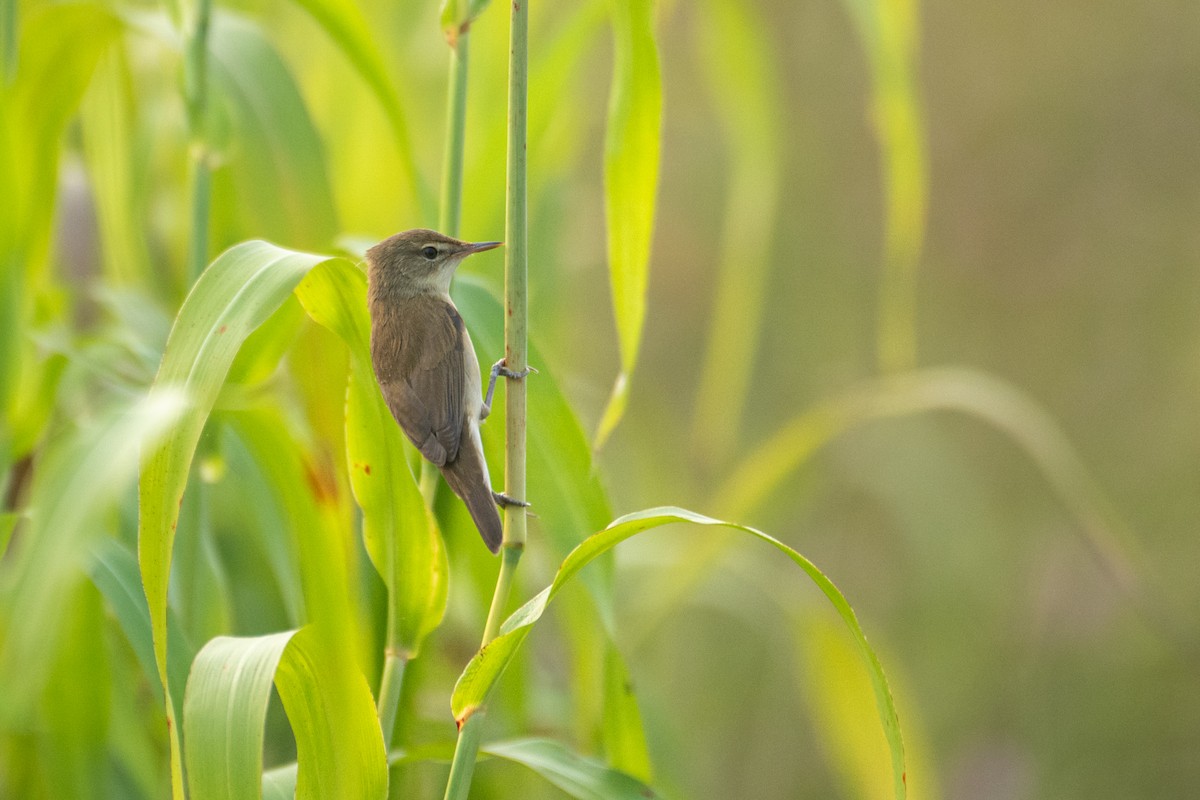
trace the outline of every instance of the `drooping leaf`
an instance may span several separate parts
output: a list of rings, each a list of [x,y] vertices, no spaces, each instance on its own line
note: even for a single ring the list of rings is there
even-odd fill
[[[524,765],[576,800],[642,800],[659,797],[650,787],[630,775],[574,752],[558,742],[545,739],[528,738],[494,743],[481,747],[483,753]]]
[[[653,25],[653,3],[649,0],[611,0],[610,5],[614,36],[613,75],[605,149],[605,198],[610,276],[621,357],[621,371],[595,437],[595,447],[601,447],[620,421],[628,399],[628,384],[637,361],[644,319],[660,157],[662,90]]]
[[[193,456],[201,433],[239,347],[248,335],[276,310],[303,276],[326,257],[286,250],[264,242],[247,242],[225,251],[203,273],[184,302],[170,334],[161,365],[151,391],[151,397],[182,392],[191,408],[160,445],[145,450],[139,488],[139,563],[150,612],[156,660],[166,694],[172,753],[173,791],[178,799],[182,794],[180,753],[167,672],[166,607],[174,533]]]
[[[861,660],[865,666],[875,694],[877,710],[891,754],[892,787],[896,798],[905,798],[903,743],[893,701],[879,660],[866,638],[851,607],[836,586],[811,562],[796,551],[763,532],[749,527],[710,518],[679,508],[663,507],[630,514],[615,520],[610,526],[588,538],[563,561],[552,584],[511,615],[501,627],[500,635],[477,653],[464,670],[455,687],[451,702],[452,712],[460,725],[481,706],[554,596],[592,560],[621,542],[641,532],[672,523],[687,522],[704,526],[720,526],[744,532],[773,546],[799,566],[828,599],[852,635]]]
[[[197,656],[188,680],[184,719],[189,786],[192,797],[217,800],[262,797],[262,748],[266,713],[272,682],[277,688],[295,736],[298,756],[296,798],[384,798],[387,793],[386,757],[369,690],[360,674],[342,669],[343,659],[333,648],[334,641],[321,636],[315,627],[252,638],[216,637]]]
[[[368,554],[389,590],[388,645],[409,658],[416,655],[424,637],[440,623],[446,605],[448,568],[444,548],[432,514],[424,502],[405,456],[403,435],[389,412],[378,389],[370,359],[365,275],[347,262],[338,261],[312,271],[295,291],[303,306],[314,320],[339,336],[351,351],[351,367],[346,406],[346,452],[353,493],[363,511],[364,536]]]

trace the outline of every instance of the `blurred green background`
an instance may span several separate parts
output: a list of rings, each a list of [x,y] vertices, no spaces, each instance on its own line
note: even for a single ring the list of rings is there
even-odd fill
[[[662,157],[643,344],[625,418],[595,460],[615,513],[670,503],[764,529],[812,558],[849,597],[893,684],[906,741],[912,798],[1185,797],[1200,780],[1200,627],[1196,626],[1200,452],[1200,16],[1189,4],[709,1],[659,3],[657,29],[663,98]],[[23,107],[64,108],[61,133],[15,155],[50,171],[5,190],[6,235],[5,354],[24,349],[6,392],[6,512],[23,510],[40,454],[112,403],[140,394],[151,382],[187,278],[191,136],[181,92],[181,47],[160,7],[112,1],[65,27],[44,0],[6,1],[6,27],[22,39],[9,81],[31,62],[49,77],[6,95],[6,123],[19,124]],[[864,676],[823,601],[770,551],[689,527],[618,548],[616,631],[645,719],[657,787],[676,797],[884,797],[887,756]],[[395,123],[349,61],[301,5],[274,1],[219,5],[211,36],[212,116],[202,143],[214,168],[209,257],[248,237],[321,252],[361,247],[401,229],[435,224],[406,174]],[[620,365],[606,265],[602,153],[612,58],[605,2],[532,5],[530,113],[531,334],[544,378],[564,392],[589,434],[595,431]],[[101,666],[61,659],[59,677],[100,675],[85,693],[111,702],[108,721],[66,727],[4,719],[0,793],[42,787],[60,749],[99,744],[98,783],[112,797],[156,797],[167,768],[151,688],[98,595],[82,601],[68,631],[104,629]],[[196,647],[214,633],[260,634],[289,627],[288,587],[275,585],[271,552],[239,511],[246,455],[231,443],[211,463],[207,551],[187,555],[210,566],[175,575],[173,603]],[[360,1],[407,122],[413,162],[431,199],[442,167],[447,57],[435,3]],[[409,742],[453,735],[446,697],[477,639],[495,570],[454,508],[444,514],[452,580],[449,615],[406,681]],[[462,237],[502,238],[507,21],[500,3],[473,23]],[[340,471],[341,387],[326,336],[306,320],[281,368],[245,375],[246,394],[223,398],[227,409],[262,403],[305,422],[296,437]],[[572,699],[582,668],[568,629],[596,623],[580,610],[547,619],[506,690],[495,733],[557,733],[588,750]],[[562,796],[515,766],[483,763],[475,797]],[[562,553],[547,551],[535,519],[518,596],[544,587]],[[80,103],[41,93],[106,36]],[[444,765],[393,769],[393,797],[439,795]],[[136,531],[136,496],[128,490],[95,529],[129,545]],[[281,714],[268,727],[267,766],[294,758]],[[499,287],[502,259],[477,258],[463,269]],[[3,563],[4,590],[18,586],[20,528]],[[925,386],[923,400],[886,406],[895,387]],[[198,604],[207,591],[226,598],[220,610]]]

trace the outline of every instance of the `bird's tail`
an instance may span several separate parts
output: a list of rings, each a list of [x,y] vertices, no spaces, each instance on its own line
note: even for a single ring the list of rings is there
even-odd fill
[[[455,460],[444,465],[441,470],[448,484],[457,496],[463,500],[486,545],[493,554],[498,553],[503,537],[503,528],[498,509],[494,498],[478,432],[473,425],[467,425],[468,438],[461,443]]]

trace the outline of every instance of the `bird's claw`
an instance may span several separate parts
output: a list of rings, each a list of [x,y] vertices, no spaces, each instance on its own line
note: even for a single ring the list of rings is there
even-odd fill
[[[502,376],[510,379],[519,380],[524,378],[532,373],[538,373],[538,369],[527,365],[522,371],[516,371],[508,369],[506,365],[506,359],[502,358],[493,365],[490,373],[493,379],[498,376]]]
[[[502,493],[493,491],[492,494],[495,501],[498,506],[503,507],[515,506],[519,507],[528,508],[531,504],[528,502],[516,499]]]

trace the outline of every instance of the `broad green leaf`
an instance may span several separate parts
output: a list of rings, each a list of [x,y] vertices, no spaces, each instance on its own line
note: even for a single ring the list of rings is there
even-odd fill
[[[247,230],[300,247],[326,247],[338,231],[336,215],[326,167],[324,148],[291,73],[257,24],[235,15],[221,13],[214,16],[209,43],[210,50],[209,69],[215,95],[225,101],[232,121],[233,147],[228,170],[235,187],[240,217],[248,221]]]
[[[140,665],[147,681],[155,690],[160,704],[164,699],[155,659],[149,612],[135,555],[115,540],[108,537],[99,541],[92,547],[92,558],[87,570],[94,584],[104,597],[116,618]],[[170,643],[167,670],[173,685],[185,685],[195,652],[172,611],[168,609],[167,627]],[[180,697],[174,710],[177,718],[182,718],[182,702]]]
[[[298,757],[296,798],[384,798],[387,793],[387,764],[370,692],[360,673],[344,669],[345,659],[335,651],[334,640],[321,636],[316,627],[252,638],[216,637],[197,654],[188,682],[184,716],[190,793],[193,797],[218,800],[262,797],[263,776],[262,763],[263,729],[272,683],[276,686],[295,735]]]
[[[81,577],[91,542],[105,529],[97,521],[136,478],[140,450],[154,446],[183,415],[186,407],[179,392],[163,390],[130,406],[103,414],[96,423],[59,440],[45,451],[39,461],[30,500],[30,514],[19,542],[0,567],[5,591],[0,600],[0,626],[5,632],[4,648],[0,648],[0,718],[26,717],[44,682],[63,620],[63,599]]]
[[[729,167],[724,217],[718,249],[717,275],[707,349],[698,390],[692,440],[695,450],[720,466],[739,442],[743,411],[750,388],[771,264],[772,243],[783,174],[779,109],[784,106],[776,55],[756,7],[736,0],[707,0],[699,5],[696,45],[696,65],[706,79],[723,130]]]
[[[600,448],[621,420],[627,401],[628,383],[637,361],[644,319],[660,157],[662,97],[657,51],[654,37],[652,0],[611,0],[610,5],[614,37],[613,74],[605,148],[605,197],[610,275],[621,356],[621,371],[596,435],[595,447]]]
[[[351,366],[346,405],[346,440],[348,467],[354,496],[363,510],[363,531],[368,554],[389,590],[388,645],[409,659],[417,654],[423,638],[440,623],[446,606],[448,569],[443,545],[432,514],[424,502],[405,456],[403,435],[389,412],[378,389],[370,359],[365,275],[345,261],[332,263],[312,271],[295,291],[303,306],[314,320],[339,336],[351,351]]]
[[[773,546],[798,565],[826,596],[852,635],[861,660],[865,665],[874,691],[878,715],[890,748],[893,792],[897,798],[905,797],[903,744],[893,701],[880,662],[867,640],[851,607],[836,586],[811,562],[792,548],[756,529],[707,517],[680,508],[662,507],[622,516],[608,527],[585,540],[562,563],[552,584],[511,615],[501,627],[500,635],[475,655],[458,680],[451,699],[452,712],[460,725],[485,703],[489,694],[552,598],[588,563],[621,542],[639,533],[671,523],[686,522],[704,526],[720,526],[744,532]]]
[[[190,795],[197,798],[257,798],[260,792],[264,723],[274,678],[280,659],[296,630],[253,638],[218,637],[210,641],[197,655],[188,679],[184,710],[187,765]]]
[[[416,206],[424,219],[433,220],[437,216],[432,196],[425,185],[417,168],[405,111],[400,101],[400,92],[389,77],[387,69],[368,22],[354,0],[294,0],[298,5],[307,10],[341,50],[381,104],[391,125],[395,144]]]
[[[482,752],[524,765],[573,798],[580,800],[642,800],[659,796],[647,785],[625,773],[607,766],[593,759],[579,755],[558,742],[544,739],[528,738],[494,743],[481,748]]]
[[[139,563],[150,612],[157,666],[166,693],[172,752],[173,792],[177,800],[182,796],[180,752],[166,667],[167,661],[166,623],[167,591],[175,529],[193,456],[201,433],[239,347],[248,335],[274,312],[311,268],[328,259],[322,256],[289,251],[264,242],[246,242],[225,252],[201,275],[182,306],[169,337],[163,359],[151,391],[151,397],[182,392],[191,408],[160,445],[144,451],[139,489]]]
[[[0,558],[3,558],[8,549],[8,545],[15,527],[21,518],[21,514],[14,512],[4,512],[0,514]]]

